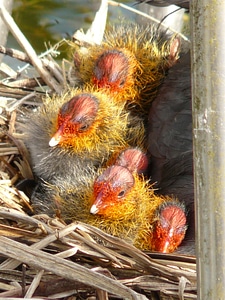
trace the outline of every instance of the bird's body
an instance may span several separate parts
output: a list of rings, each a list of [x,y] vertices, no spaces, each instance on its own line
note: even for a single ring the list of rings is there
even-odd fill
[[[170,71],[160,89],[157,97],[154,101],[150,110],[149,118],[148,149],[151,159],[149,170],[152,181],[156,182],[157,192],[163,195],[173,195],[185,203],[188,213],[188,229],[184,243],[183,253],[194,253],[194,199],[193,176],[193,163],[192,140],[192,115],[191,92],[190,53],[186,53]]]
[[[129,23],[113,27],[105,33],[104,39],[101,45],[96,45],[88,47],[87,51],[84,55],[79,51],[75,53],[75,68],[80,77],[80,81],[84,84],[88,83],[94,85],[99,88],[104,89],[112,95],[116,101],[131,104],[130,109],[137,105],[140,111],[146,109],[154,98],[161,83],[169,67],[175,63],[178,57],[180,44],[178,38],[171,37],[164,32],[157,30],[154,26],[144,27]]]

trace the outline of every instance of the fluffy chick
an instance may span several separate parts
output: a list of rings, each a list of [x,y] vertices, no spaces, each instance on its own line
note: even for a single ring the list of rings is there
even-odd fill
[[[161,83],[169,67],[175,63],[178,57],[180,43],[178,38],[169,36],[165,31],[161,31],[154,26],[144,27],[131,23],[112,27],[106,32],[105,37],[101,45],[91,46],[87,49],[88,51],[83,55],[79,50],[75,52],[74,59],[76,73],[83,84],[90,83],[102,89],[106,89],[118,101],[135,104],[144,112],[154,98]]]

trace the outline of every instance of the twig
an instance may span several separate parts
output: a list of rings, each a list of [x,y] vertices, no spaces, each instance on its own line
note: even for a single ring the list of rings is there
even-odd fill
[[[37,275],[34,278],[32,283],[29,287],[26,293],[24,298],[32,298],[33,295],[35,291],[38,287],[41,280],[43,273],[44,275],[44,270],[40,270],[42,271],[39,271]]]
[[[3,83],[5,86],[17,88],[23,88],[27,89],[31,88],[40,87],[43,89],[43,85],[45,85],[45,84],[42,78],[38,77],[39,78],[30,78],[18,80],[10,82],[8,82],[8,79],[2,81],[2,85]]]
[[[0,53],[7,55],[11,57],[19,60],[24,62],[31,63],[31,61],[28,55],[27,55],[23,52],[15,49],[9,48],[3,47],[5,46],[0,45]]]
[[[15,71],[10,67],[6,64],[2,62],[0,65],[0,74],[1,72],[4,76],[5,78],[5,76],[13,78],[17,78],[17,72]]]
[[[18,73],[19,74],[20,73],[30,65],[33,65],[33,63],[29,56],[23,52],[15,49],[9,48],[4,47],[0,45],[0,53],[2,53],[16,59],[20,60],[20,61],[28,63],[29,64],[23,67],[22,67]],[[43,54],[39,56],[44,67],[46,67],[52,74],[57,80],[60,84],[63,84],[64,80],[62,75],[62,71],[61,70],[56,63],[49,60],[45,58],[41,59],[41,58],[45,56],[49,51],[48,51]],[[14,84],[14,82],[9,86],[16,86],[16,81]]]
[[[11,112],[15,110],[16,109],[27,100],[35,96],[36,92],[32,92],[32,93],[27,95],[21,99],[15,102],[12,106],[7,108],[7,111]]]

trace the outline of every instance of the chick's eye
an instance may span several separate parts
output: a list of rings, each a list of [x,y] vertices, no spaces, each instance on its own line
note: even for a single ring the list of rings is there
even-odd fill
[[[121,80],[119,84],[119,87],[123,87],[125,83],[125,80]]]
[[[119,198],[120,198],[124,197],[125,193],[125,191],[123,190],[119,192],[117,196]]]
[[[89,128],[89,124],[80,124],[79,131],[85,131]]]

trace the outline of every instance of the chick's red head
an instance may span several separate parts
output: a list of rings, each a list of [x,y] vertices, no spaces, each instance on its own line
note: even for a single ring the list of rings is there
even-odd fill
[[[109,216],[111,208],[113,207],[113,212],[117,206],[119,210],[120,205],[125,199],[127,194],[132,188],[134,184],[134,177],[127,168],[121,166],[113,165],[105,170],[95,181],[93,191],[94,197],[94,201],[91,207],[90,212],[93,214],[97,214],[102,215]]]
[[[68,144],[70,143],[70,138],[76,136],[83,135],[81,134],[86,134],[94,122],[98,112],[98,101],[96,97],[91,94],[85,93],[74,96],[70,101],[63,104],[59,112],[57,122],[57,130],[49,142],[49,145],[52,147],[64,142]]]
[[[184,206],[182,204],[175,202],[166,202],[162,204],[158,210],[157,220],[155,222],[153,226],[153,231],[151,237],[151,246],[152,250],[164,253],[170,253],[174,251],[180,244],[184,238],[187,227],[186,222],[186,215]]]
[[[97,60],[94,66],[94,70],[93,83],[100,88],[110,88],[114,92],[119,92],[123,87],[125,85],[128,74],[129,64],[128,58],[126,56],[122,51],[118,50],[108,50],[102,53]]]
[[[129,148],[125,150],[118,156],[118,157],[115,164],[118,165],[125,167],[129,169],[131,173],[135,172],[140,173],[142,173],[146,171],[148,166],[148,161],[147,157],[140,149],[136,148]]]

